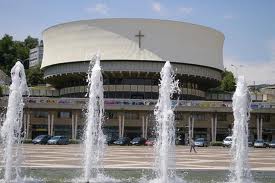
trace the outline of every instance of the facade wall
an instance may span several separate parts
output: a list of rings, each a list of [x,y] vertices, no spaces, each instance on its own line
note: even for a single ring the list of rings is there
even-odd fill
[[[49,116],[54,116],[52,132],[52,135],[67,135],[69,138],[81,138],[82,131],[85,125],[85,115],[82,110],[85,103],[81,102],[84,99],[74,99],[75,101],[69,99],[47,100],[38,99],[38,101],[43,103],[33,103],[38,98],[34,99],[27,99],[24,116],[29,116],[29,120],[23,117],[25,125],[29,121],[29,138],[33,138],[40,134],[51,133],[49,132],[51,120],[49,120]],[[215,140],[220,141],[231,134],[234,121],[232,111],[232,103],[228,102],[214,101],[210,102],[204,101],[180,101],[175,113],[175,124],[177,129],[176,133],[187,139],[189,135],[190,116],[194,119],[193,134],[193,138],[202,137],[206,138],[211,142],[213,139],[213,132],[212,127],[216,129],[216,133]],[[104,127],[107,133],[118,135],[122,128],[120,126],[124,115],[124,136],[132,137],[143,135],[146,128],[147,130],[146,137],[148,138],[154,135],[154,124],[155,126],[153,111],[155,103],[144,103],[143,105],[139,102],[130,103],[131,99],[126,103],[121,103],[121,101],[112,99],[113,100],[119,102],[119,103],[111,102],[106,99],[105,104],[105,118]],[[275,137],[275,113],[274,108],[275,104],[271,103],[264,105],[256,102],[252,104],[254,108],[251,113],[251,117],[249,121],[250,138],[254,140],[258,138],[258,132],[260,127],[257,123],[262,120],[261,138],[269,141]],[[77,130],[77,135],[74,137],[72,128]],[[216,117],[217,123],[216,128],[212,124]]]

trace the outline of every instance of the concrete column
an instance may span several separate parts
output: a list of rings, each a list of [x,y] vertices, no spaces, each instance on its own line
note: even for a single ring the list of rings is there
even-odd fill
[[[27,122],[27,112],[24,112],[23,115],[23,126],[24,138],[28,137],[26,136]]]
[[[29,136],[29,132],[30,120],[30,112],[27,113],[27,118],[26,131],[26,137],[28,140]]]
[[[52,117],[51,120],[51,135],[53,136],[54,135],[53,131],[54,121],[54,114],[52,114],[51,117]]]
[[[194,138],[194,117],[192,115],[192,125],[191,132],[192,136],[190,137]]]
[[[214,141],[216,141],[217,131],[217,114],[215,114],[214,119]]]
[[[214,116],[212,113],[211,122],[211,141],[214,142],[215,142],[215,140],[214,135],[215,137],[214,128]]]
[[[261,114],[260,123],[260,129],[259,136],[261,140],[262,138],[263,124],[263,116]]]
[[[74,129],[75,127],[74,132],[74,139],[77,139],[78,127],[78,113],[76,113],[75,116],[75,122],[74,120],[75,124],[74,124],[75,126]]]
[[[118,116],[119,120],[119,137],[122,137],[121,128],[121,124],[122,126],[121,121],[121,115]]]
[[[191,122],[192,118],[191,120],[192,116],[190,115],[189,114],[188,121],[188,133],[189,139],[193,137],[192,136],[191,132],[192,134],[191,129],[192,129],[191,125]]]
[[[144,138],[147,139],[148,137],[147,138],[148,132],[148,124],[149,118],[150,117],[146,116],[145,121],[145,134]]]
[[[142,137],[145,138],[145,117],[143,113],[142,120]]]
[[[74,136],[75,138],[75,131],[74,133],[75,128],[74,115],[73,111],[72,113],[72,119],[71,117],[72,123],[71,125],[72,129],[72,133],[71,138],[75,140]]]
[[[256,115],[256,119],[257,133],[257,139],[261,138],[260,137],[260,120],[259,115]]]
[[[48,112],[48,135],[51,135],[51,114],[52,113]]]
[[[125,117],[123,113],[122,120],[122,137],[124,137],[124,133],[125,125]]]

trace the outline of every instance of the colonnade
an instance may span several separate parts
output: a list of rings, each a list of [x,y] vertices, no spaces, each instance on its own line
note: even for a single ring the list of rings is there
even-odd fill
[[[216,142],[218,123],[218,117],[217,119],[218,114],[213,112],[214,113],[209,113],[211,118],[210,124],[211,124],[210,132],[210,136],[209,140],[213,142]],[[72,134],[71,138],[75,140],[77,137],[78,132],[79,116],[80,113],[76,111],[72,111],[71,120],[71,134]],[[141,121],[141,136],[147,139],[148,137],[148,132],[150,124],[149,123],[149,115],[145,113],[140,113],[142,114],[140,119]],[[190,138],[194,138],[194,129],[196,122],[195,116],[194,113],[189,113],[187,120],[187,125],[184,127],[187,127],[188,131],[186,132],[188,133],[186,137]],[[31,111],[27,110],[28,111],[24,111],[23,120],[23,126],[25,133],[25,137],[30,139],[30,135]],[[118,133],[119,137],[124,137],[125,135],[125,114],[121,111],[118,116]],[[50,111],[48,113],[47,119],[48,135],[54,136],[55,113]],[[256,125],[257,139],[262,139],[263,135],[263,115],[259,114],[256,114]]]

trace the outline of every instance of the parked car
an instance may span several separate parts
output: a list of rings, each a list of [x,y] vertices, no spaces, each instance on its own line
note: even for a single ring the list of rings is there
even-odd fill
[[[146,139],[145,145],[149,146],[153,146],[156,140],[157,139],[152,137],[150,138],[147,140]]]
[[[52,145],[65,145],[69,144],[69,139],[67,137],[63,136],[55,136],[53,137],[49,140],[48,140],[47,144]]]
[[[48,140],[52,137],[48,135],[40,135],[38,136],[32,140],[32,143],[35,144],[47,144]]]
[[[269,144],[270,149],[271,148],[275,148],[275,140],[272,140]]]
[[[254,143],[252,140],[248,140],[248,145],[249,147],[253,147]]]
[[[127,137],[122,137],[118,138],[115,142],[114,140],[113,144],[118,145],[130,145],[130,143],[131,139]]]
[[[141,137],[137,137],[133,139],[129,142],[133,145],[144,145],[146,141],[146,139]]]
[[[227,136],[223,141],[223,147],[230,147],[232,144],[232,136]]]
[[[268,144],[263,140],[259,139],[255,141],[254,144],[254,148],[264,148],[268,147]]]
[[[106,144],[110,145],[114,143],[114,140],[115,142],[118,138],[114,136],[107,136],[106,139]]]
[[[195,146],[202,147],[207,147],[208,145],[208,143],[206,139],[204,138],[197,138],[195,141]]]
[[[185,145],[185,139],[183,137],[179,136],[176,138],[175,144],[178,145]]]

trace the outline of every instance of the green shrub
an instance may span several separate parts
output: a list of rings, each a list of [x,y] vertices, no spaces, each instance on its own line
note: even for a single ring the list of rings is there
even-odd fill
[[[223,146],[223,142],[221,141],[217,141],[215,142],[210,142],[210,145],[213,146]]]

